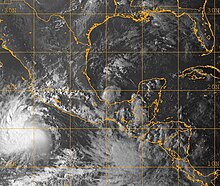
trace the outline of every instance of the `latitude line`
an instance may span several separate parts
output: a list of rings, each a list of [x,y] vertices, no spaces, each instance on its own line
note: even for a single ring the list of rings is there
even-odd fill
[[[88,127],[82,128],[76,127],[74,128],[52,128],[54,129],[48,128],[0,128],[0,132],[2,130],[43,130],[48,131],[46,130],[50,131],[63,130],[68,130],[70,129],[74,131],[75,130],[120,130],[119,128],[115,128],[109,127],[108,128],[104,127],[100,128],[101,127],[94,128],[96,127],[92,128]],[[220,132],[220,128],[192,128],[193,131],[200,130],[219,130]],[[149,129],[143,128],[130,128],[131,131],[146,131]],[[164,130],[177,130],[180,128],[166,128],[162,127],[159,129]],[[156,130],[159,128],[152,128],[154,129],[150,129],[152,130]],[[167,121],[163,121],[161,122],[165,122]]]
[[[64,169],[62,168],[75,169],[73,168],[78,169],[105,169],[108,167],[106,166],[22,166],[16,165],[18,166],[0,166],[0,169],[9,168],[13,169],[16,168],[22,169],[26,169],[31,168],[29,169],[43,168],[47,168]],[[108,166],[109,168],[120,169],[128,168],[129,169],[143,169],[141,168],[148,169],[173,169],[173,167],[171,166]],[[207,169],[214,168],[214,166],[192,166],[198,169]],[[215,166],[218,168],[220,168],[220,166]],[[192,168],[187,166],[186,168]]]
[[[37,90],[37,93],[41,92],[46,93],[62,93],[70,91],[70,93],[83,92],[96,92],[93,90],[65,90],[57,88],[56,89],[50,88],[48,88],[44,90]],[[210,92],[210,93],[214,91],[219,92],[220,90],[216,89],[186,89],[180,90],[170,89],[164,90],[166,89],[160,91],[163,92],[179,92],[177,91],[184,92]],[[3,89],[4,90],[0,90],[0,92],[27,92],[31,93],[33,91],[31,90],[19,90]],[[139,90],[133,89],[135,90],[115,90],[111,89],[113,90],[107,90],[110,92],[135,92],[135,93]],[[158,90],[142,90],[140,91],[147,92],[161,92]],[[104,90],[95,90],[98,92],[104,92]]]
[[[27,16],[32,16],[32,13],[18,12],[16,13],[0,13],[0,16],[20,16],[18,15]],[[88,13],[82,13],[84,12],[80,13],[72,12],[72,15],[85,15],[83,16],[87,15],[92,16],[101,15],[105,16],[107,14],[103,12],[104,13],[99,12],[101,13],[94,13],[90,12],[92,13],[86,12]],[[57,12],[43,13],[39,13],[38,11],[38,15],[47,16],[49,16],[55,14],[59,14],[63,16],[67,16],[70,14],[68,13],[61,13]],[[217,15],[215,16],[220,16],[220,12],[219,14],[213,13],[207,13],[206,11],[206,15],[213,16],[215,14]],[[197,12],[186,12],[188,13],[194,15],[201,15],[201,13]],[[130,15],[130,13],[124,12],[119,12],[125,15]],[[171,13],[165,12],[160,13],[163,14],[169,14]],[[108,15],[114,15],[114,13],[108,13]],[[164,8],[168,9],[171,7],[166,7]],[[22,0],[21,2],[23,2]],[[151,10],[150,8],[149,10]],[[185,12],[187,11],[183,11]]]
[[[149,54],[174,54],[178,55],[179,53],[182,54],[190,54],[188,55],[195,54],[202,54],[205,52],[203,51],[180,51],[176,50],[164,51],[143,51],[143,52],[136,50],[138,51],[108,51],[109,54],[142,54],[140,53]],[[32,53],[39,54],[49,54],[53,55],[58,54],[67,54],[70,52],[67,50],[59,50],[55,51],[12,51],[16,54],[34,54]],[[80,51],[74,50],[76,51],[72,51],[72,54],[79,54],[79,53],[83,54],[87,53],[83,50],[78,50]],[[89,53],[94,54],[105,54],[105,51],[92,51]],[[8,53],[8,51],[0,51],[0,54]],[[213,51],[213,53],[220,54],[220,51]]]

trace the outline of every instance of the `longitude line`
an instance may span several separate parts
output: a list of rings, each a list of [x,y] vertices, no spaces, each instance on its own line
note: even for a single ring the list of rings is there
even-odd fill
[[[178,113],[177,111],[178,117],[177,115],[178,119],[178,155],[180,155],[180,123],[179,125],[180,119],[180,112],[179,114],[180,110],[180,79],[179,75],[180,71],[180,19],[179,17],[177,18],[178,20],[178,27],[177,31],[178,37],[178,67],[177,71],[178,75],[178,90],[177,95],[178,93]],[[180,168],[179,170],[180,164],[180,160],[178,160],[178,186],[180,186]],[[178,12],[178,16],[179,14],[180,13],[179,10],[180,6],[179,1],[180,0],[177,0]]]
[[[71,63],[72,59],[72,35],[70,31],[69,34],[69,60],[70,60],[68,64],[67,63],[67,68],[70,68],[66,70],[68,71],[69,69],[69,93],[68,91],[69,97],[69,111],[71,114],[72,104],[72,97],[69,95],[71,95],[71,91],[70,91],[72,88],[72,61]],[[69,115],[69,145],[70,147],[68,148],[72,149],[73,148],[72,145],[72,129],[71,131],[72,125],[72,117],[73,116]],[[72,0],[69,0],[69,25],[71,29],[72,27]],[[73,182],[72,180],[73,178],[73,174],[71,174],[71,177],[69,179],[69,185],[72,186],[73,186]],[[72,154],[70,154],[70,163],[72,166],[73,161]]]
[[[213,117],[214,121],[214,144],[213,142],[214,149],[213,147],[214,151],[214,171],[216,171],[216,162],[215,164],[216,160],[216,94],[217,92],[215,91],[216,87],[216,79],[214,78],[214,90],[213,88],[214,98],[213,96],[214,100],[214,114],[213,112],[214,118]],[[214,40],[216,40],[216,11],[214,11],[214,36],[215,37]],[[216,49],[216,45],[215,43],[213,55],[214,55],[214,61],[213,59],[214,63],[214,67],[216,67],[216,55],[215,53]],[[214,10],[216,9],[216,0],[213,0],[214,4]],[[215,78],[216,76],[216,72],[214,69],[214,76]],[[216,185],[216,181],[214,179],[214,185]]]
[[[144,77],[144,20],[142,20],[141,25],[141,69],[142,67],[141,72],[141,77],[143,83]],[[142,186],[144,186],[144,167],[143,169],[144,165],[144,141],[142,140],[140,140],[142,146],[141,147],[141,160],[142,170],[141,168],[142,174],[141,174],[142,176]],[[142,128],[144,128],[144,109],[142,111],[141,121],[142,123]],[[142,0],[142,7],[141,5],[142,10],[143,12],[145,8],[144,7],[144,0]],[[143,85],[141,88],[142,98],[144,98]],[[144,107],[143,102],[142,100],[142,107],[143,109]]]
[[[36,129],[34,117],[35,109],[35,96],[34,98],[35,93],[34,89],[35,89],[35,57],[35,20],[35,13],[33,9],[32,16],[32,48],[33,52],[32,57],[33,58],[32,62],[32,66],[33,76],[31,80],[31,91],[33,98],[32,96],[33,103],[32,101],[33,110],[32,123],[33,127],[32,131],[33,137],[33,141],[32,158],[32,163],[34,167],[35,167],[36,161],[36,150],[35,135],[35,131]],[[32,185],[35,185],[35,177],[34,172],[35,174],[35,168],[33,168],[32,169]],[[35,0],[33,0],[33,7],[35,7]]]
[[[110,185],[109,184],[109,159],[108,155],[109,157],[109,152],[108,148],[109,144],[109,138],[108,131],[109,133],[108,126],[108,122],[106,119],[105,123],[106,127],[106,145],[105,143],[106,147],[106,186]],[[106,49],[105,51],[106,63],[105,67],[106,65],[106,88],[108,85],[108,21],[106,21],[105,30],[106,34],[105,32],[105,40],[106,38],[105,43],[106,41],[105,45]],[[105,3],[106,3],[105,6],[105,15],[107,18],[108,14],[108,0],[106,0]],[[108,109],[109,109],[107,105],[106,107],[106,117],[108,117]],[[108,95],[108,89],[106,89],[107,93]]]

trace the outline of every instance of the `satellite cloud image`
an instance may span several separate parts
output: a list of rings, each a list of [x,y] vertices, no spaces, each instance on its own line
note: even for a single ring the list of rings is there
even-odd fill
[[[0,186],[220,186],[220,0],[0,0]]]

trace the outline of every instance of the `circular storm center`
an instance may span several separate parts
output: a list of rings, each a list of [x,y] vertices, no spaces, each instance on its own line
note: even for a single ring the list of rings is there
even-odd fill
[[[1,145],[0,153],[7,155],[20,154],[27,153],[31,154],[35,154],[36,158],[41,158],[47,155],[49,150],[50,150],[50,143],[51,139],[50,134],[46,131],[48,130],[43,130],[42,121],[38,119],[33,120],[35,121],[29,120],[27,120],[23,122],[23,127],[19,128],[19,127],[17,129],[16,126],[21,126],[19,125],[21,124],[11,123],[15,128],[10,128],[3,130],[0,131],[0,147]]]

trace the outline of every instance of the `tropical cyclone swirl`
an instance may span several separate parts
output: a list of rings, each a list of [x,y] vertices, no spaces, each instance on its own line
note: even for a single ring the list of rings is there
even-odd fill
[[[95,139],[94,128],[116,128],[122,137],[131,139],[143,146],[148,144],[150,149],[160,147],[158,151],[165,157],[168,164],[180,176],[188,179],[180,181],[182,185],[199,185],[203,186],[214,185],[219,175],[219,169],[213,169],[205,173],[192,163],[191,149],[194,131],[195,125],[191,126],[190,122],[196,123],[191,116],[186,120],[183,109],[176,105],[178,101],[166,92],[176,90],[176,94],[180,93],[180,88],[184,89],[185,81],[209,81],[218,82],[220,78],[220,69],[210,64],[192,63],[180,65],[182,60],[194,54],[189,52],[194,48],[200,52],[197,58],[208,59],[212,55],[216,45],[216,38],[206,11],[208,0],[204,0],[200,6],[195,8],[184,8],[182,2],[178,0],[169,6],[159,1],[149,2],[134,0],[129,1],[115,0],[109,1],[104,15],[94,18],[95,22],[85,17],[86,25],[84,31],[76,28],[83,23],[75,21],[75,25],[68,20],[65,14],[71,15],[72,8],[80,6],[88,9],[91,3],[74,4],[63,13],[50,13],[44,17],[34,5],[28,1],[24,0],[18,3],[31,12],[35,22],[40,27],[35,34],[41,36],[39,31],[46,30],[50,33],[50,27],[58,30],[54,34],[63,34],[64,48],[66,50],[65,36],[73,42],[68,46],[70,50],[70,58],[66,57],[61,54],[57,56],[40,54],[37,59],[37,51],[33,52],[35,64],[33,65],[12,46],[8,40],[9,35],[2,33],[2,51],[9,60],[13,61],[16,69],[12,70],[2,56],[0,64],[3,68],[1,89],[3,89],[1,97],[1,107],[0,138],[0,156],[2,160],[1,165],[6,168],[11,164],[15,163],[16,170],[26,166],[30,168],[44,167],[46,162],[55,161],[49,166],[54,167],[68,166],[57,172],[48,168],[47,175],[39,172],[32,175],[34,183],[41,185],[59,184],[59,180],[55,183],[51,174],[64,175],[65,184],[76,185],[129,185],[134,176],[126,178],[126,173],[118,171],[123,178],[122,180],[114,178],[114,172],[107,171],[107,182],[103,181],[103,171],[98,172],[106,163],[100,163],[98,159],[104,159],[107,154],[107,164],[107,170],[114,165],[123,166],[122,161],[112,149],[124,150],[121,144],[113,136],[106,148],[100,150],[100,155],[93,159],[95,163],[87,163],[98,151],[94,144],[103,146],[102,138]],[[83,141],[84,133],[74,134],[66,134],[72,132],[72,128],[82,128],[79,122],[83,122],[91,128],[88,141],[82,142],[91,147],[85,148],[82,152],[75,150],[81,147],[75,142],[76,138],[70,140],[77,148],[64,144],[65,136],[78,136]],[[16,176],[15,180],[6,182],[10,185],[28,184],[28,175],[19,178],[20,171]],[[162,185],[154,180],[134,181],[133,185]],[[187,43],[181,45],[180,39],[175,37],[180,34],[186,35],[193,40],[191,44]],[[62,123],[62,118],[67,115],[77,120],[75,125]],[[166,30],[166,22],[171,19],[170,27],[174,29],[174,36]],[[158,60],[163,53],[168,53],[168,61]],[[150,36],[154,34],[151,29],[155,29],[158,38],[152,38],[153,44]],[[83,159],[91,168],[80,168],[83,163]],[[174,61],[180,61],[179,67],[173,69]],[[178,185],[178,181],[163,183],[167,185]],[[57,153],[63,142],[64,147],[61,155]],[[130,166],[137,166],[136,155]],[[143,30],[147,32],[145,38],[140,39]],[[79,153],[88,155],[88,159],[80,157]],[[75,69],[70,72],[66,70],[68,65]],[[71,61],[67,65],[61,64],[64,60]],[[163,70],[159,71],[157,66],[164,65]],[[58,131],[64,128],[67,132],[63,134]],[[180,31],[179,24],[187,28]],[[16,35],[12,35],[14,41],[16,45]],[[87,175],[91,176],[90,180],[85,180]],[[146,165],[143,157],[142,168]],[[45,49],[43,45],[39,44],[39,48]],[[180,49],[186,51],[182,56]],[[62,46],[61,40],[56,46]],[[168,107],[169,111],[164,111],[164,107]],[[139,176],[139,172],[132,173],[128,172]],[[53,41],[47,42],[49,47]],[[115,51],[118,47],[122,52]],[[1,183],[6,183],[4,177]],[[3,16],[1,25],[5,21]],[[76,20],[81,19],[74,15]],[[160,35],[165,35],[160,40]],[[177,54],[171,51],[175,49]],[[178,68],[182,68],[180,74]],[[57,118],[56,114],[62,115]],[[40,176],[45,179],[39,180]],[[124,164],[129,165],[130,161]],[[45,3],[40,1],[40,5]],[[143,53],[146,48],[147,53]],[[132,69],[142,69],[136,71]],[[64,76],[70,78],[63,79]],[[26,89],[24,93],[21,89]],[[133,147],[128,147],[127,151]]]

